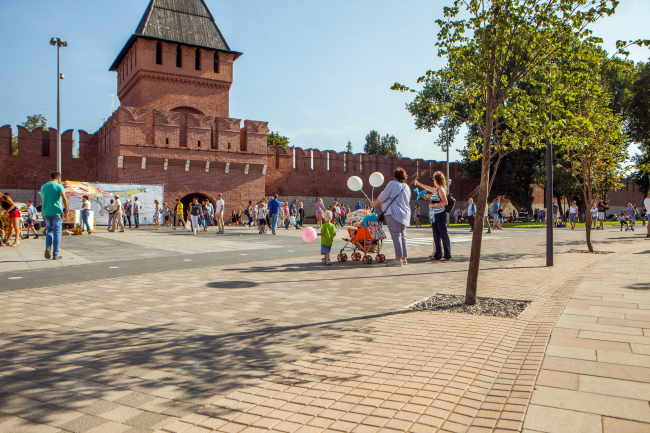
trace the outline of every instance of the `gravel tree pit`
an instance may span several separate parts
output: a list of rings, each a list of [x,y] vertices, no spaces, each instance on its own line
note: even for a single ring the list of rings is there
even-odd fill
[[[588,250],[576,249],[571,249],[564,252],[567,253],[585,253],[589,254],[589,252]],[[593,254],[614,254],[614,252],[610,251],[598,251],[594,250]]]
[[[439,293],[410,305],[409,308],[413,310],[420,310],[439,311],[455,313],[481,315],[497,317],[516,318],[527,308],[531,301],[481,297],[477,297],[475,305],[465,305],[465,295],[443,294]]]

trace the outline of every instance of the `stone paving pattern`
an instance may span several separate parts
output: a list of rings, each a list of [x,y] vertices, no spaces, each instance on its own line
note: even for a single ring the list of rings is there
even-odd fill
[[[310,260],[306,263],[283,259],[251,264],[219,266],[190,272],[175,271],[0,293],[0,432],[119,432],[288,431],[522,431],[563,431],[565,411],[591,421],[592,412],[577,404],[577,398],[564,392],[583,392],[586,407],[602,382],[581,382],[582,388],[569,389],[572,375],[630,382],[617,387],[638,394],[618,396],[641,403],[648,377],[647,324],[643,324],[647,279],[642,268],[647,255],[637,254],[644,241],[627,242],[614,239],[605,246],[618,254],[606,256],[575,254],[558,255],[555,269],[544,268],[539,254],[523,254],[507,240],[493,241],[481,275],[482,295],[534,300],[518,320],[409,310],[405,306],[434,292],[463,293],[466,260],[443,264],[414,259],[406,268],[370,268],[351,263],[328,269]],[[583,366],[577,361],[617,364],[613,358],[630,336],[638,338],[633,358],[624,357],[630,376],[616,377],[617,368]],[[603,412],[602,431],[612,431],[622,423],[643,422],[648,410],[647,395],[644,408],[637,405],[637,417],[627,417],[628,410]],[[594,355],[607,357],[590,361],[579,351],[562,353],[566,337],[601,342]],[[581,314],[587,321],[572,321],[573,310],[600,312],[599,307],[623,308],[616,317]],[[602,305],[627,294],[637,301],[616,306]],[[613,277],[616,262],[628,265],[630,271]],[[412,248],[415,257],[428,254],[430,245]],[[625,320],[629,313],[628,326],[598,320]],[[535,237],[532,250],[538,252],[542,241]],[[618,328],[635,329],[620,334]],[[565,399],[574,405],[563,407]]]

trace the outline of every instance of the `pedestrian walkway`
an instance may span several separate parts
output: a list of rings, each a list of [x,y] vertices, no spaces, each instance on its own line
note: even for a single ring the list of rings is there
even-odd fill
[[[650,250],[642,250],[632,254],[614,256],[593,269],[578,286],[554,328],[525,422],[526,431],[563,432],[569,426],[576,431],[588,433],[650,432],[650,304]],[[650,249],[650,241],[643,245]]]
[[[647,354],[622,358],[620,353],[603,354],[605,363],[621,363],[629,366],[602,366],[599,377],[584,383],[584,396],[574,395],[562,389],[544,390],[551,380],[560,388],[570,386],[577,380],[547,373],[547,367],[560,352],[554,345],[547,347],[554,325],[567,306],[583,305],[582,298],[594,299],[593,291],[604,282],[621,290],[629,290],[629,281],[608,275],[614,264],[595,275],[593,270],[603,268],[607,256],[569,254],[561,257],[554,268],[537,267],[533,258],[517,264],[517,268],[484,272],[481,279],[485,295],[531,299],[534,303],[517,319],[456,315],[440,312],[403,312],[383,317],[361,329],[341,338],[319,352],[307,355],[253,385],[216,399],[196,413],[163,427],[159,432],[327,432],[465,432],[522,431],[525,422],[544,432],[593,431],[647,431],[650,426],[650,409],[647,403],[650,360],[646,346],[638,346],[636,350]],[[645,262],[644,254],[634,254],[639,248],[624,244],[614,246],[618,260],[637,270],[636,281]],[[628,302],[610,308],[622,308],[636,320],[636,330],[622,333],[620,339],[635,337],[637,343],[645,342],[642,329],[648,322],[638,324],[640,305]],[[616,324],[586,327],[590,332],[613,332]],[[566,349],[569,358],[586,356],[582,349]],[[601,396],[596,393],[635,396],[637,400]],[[487,288],[487,281],[505,281],[496,289]],[[632,299],[644,298],[648,302],[647,295],[629,294]],[[592,300],[594,307],[612,301]],[[586,365],[581,367],[584,374],[595,369]],[[552,413],[547,406],[563,407]],[[647,281],[636,288],[649,287]],[[614,382],[626,378],[628,383]],[[601,392],[600,387],[614,389]],[[527,410],[532,397],[534,404]],[[545,366],[538,378],[543,361]]]
[[[131,274],[94,280],[87,275],[85,281],[0,292],[0,433],[41,432],[137,433],[154,432],[355,431],[521,431],[536,404],[544,411],[552,408],[547,396],[534,394],[542,387],[553,388],[544,370],[573,374],[591,374],[562,370],[548,362],[558,356],[555,324],[568,310],[598,311],[612,296],[589,292],[605,283],[607,293],[633,285],[637,296],[645,297],[643,268],[650,243],[616,233],[599,236],[599,247],[616,253],[611,255],[557,254],[555,268],[543,267],[543,235],[494,240],[482,261],[479,295],[533,300],[518,319],[410,310],[408,305],[437,292],[463,294],[470,243],[456,243],[453,262],[439,263],[427,260],[430,245],[413,246],[408,266],[391,268],[348,262],[321,267],[318,256],[285,258]],[[632,382],[638,402],[648,375],[644,366],[619,364],[629,376],[609,378]],[[577,247],[584,234],[565,232],[557,235],[558,251]],[[645,339],[628,343],[637,363],[644,362]],[[613,323],[591,323],[583,332],[609,332],[621,325]],[[639,300],[627,319],[638,322],[648,306]],[[645,325],[636,330],[619,338],[644,337]],[[580,417],[595,415],[583,407],[572,406],[558,409],[581,410]],[[566,428],[554,430],[535,424],[535,431],[571,431]],[[631,283],[621,276],[628,272],[639,280]],[[628,267],[620,276],[614,273],[620,263]],[[583,297],[594,297],[587,308],[582,308]],[[596,349],[616,352],[618,344]],[[631,298],[625,302],[615,308],[631,308]],[[638,417],[646,415],[637,403]],[[613,414],[603,411],[608,423]],[[602,318],[621,321],[621,316]],[[631,371],[641,379],[631,380]]]

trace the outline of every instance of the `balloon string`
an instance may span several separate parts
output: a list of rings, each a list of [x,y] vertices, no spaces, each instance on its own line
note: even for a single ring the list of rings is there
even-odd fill
[[[369,199],[363,190],[360,190],[364,195],[370,202],[372,204],[373,201]]]

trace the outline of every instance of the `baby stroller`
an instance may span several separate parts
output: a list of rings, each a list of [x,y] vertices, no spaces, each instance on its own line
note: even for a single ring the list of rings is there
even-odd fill
[[[349,237],[341,239],[346,242],[337,257],[338,262],[346,262],[348,258],[345,250],[352,250],[351,259],[354,261],[362,260],[364,264],[372,264],[372,254],[376,254],[375,259],[377,263],[381,263],[385,261],[385,257],[381,252],[383,240],[386,236],[381,226],[377,221],[377,214],[372,214],[366,210],[359,210],[349,214],[346,220],[346,225],[353,225],[355,228],[347,228]]]

